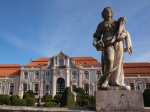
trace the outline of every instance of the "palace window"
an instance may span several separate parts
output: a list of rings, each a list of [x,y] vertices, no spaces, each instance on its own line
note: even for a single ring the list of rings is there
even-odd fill
[[[134,83],[129,83],[131,90],[134,90]]]
[[[14,88],[14,84],[11,83],[10,85],[10,89],[9,94],[12,95],[13,95]]]
[[[72,92],[75,92],[76,89],[76,85],[72,85]]]
[[[150,83],[146,83],[146,89],[150,89]]]
[[[77,76],[76,71],[73,71],[72,74],[72,79],[77,79]]]
[[[137,81],[136,84],[136,90],[143,90],[143,81]]]
[[[46,85],[46,92],[44,93],[49,94],[49,85]]]
[[[35,84],[34,92],[36,96],[37,94],[38,96],[39,85],[40,84]]]
[[[89,84],[84,84],[84,86],[85,94],[89,94]]]
[[[24,74],[24,79],[28,79],[28,72],[25,71]]]
[[[27,84],[23,84],[23,91],[24,93],[27,92]]]
[[[50,72],[46,72],[46,79],[50,79]]]
[[[96,73],[97,75],[98,80],[101,76],[101,71],[97,71]]]
[[[84,79],[89,79],[89,72],[88,71],[84,71]]]
[[[39,79],[39,72],[37,70],[35,73],[35,79]]]
[[[59,60],[59,66],[64,66],[64,60],[65,59],[61,58]]]

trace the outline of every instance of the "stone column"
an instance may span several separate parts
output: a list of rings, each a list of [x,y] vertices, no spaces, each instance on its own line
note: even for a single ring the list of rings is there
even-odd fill
[[[51,84],[52,88],[51,86],[52,96],[56,95],[56,85],[57,81],[55,71],[53,71],[52,78],[52,86]]]
[[[70,73],[68,69],[66,72],[66,87],[70,87]]]
[[[83,73],[82,75],[82,70],[79,70],[79,87],[83,87],[82,84],[82,77]]]

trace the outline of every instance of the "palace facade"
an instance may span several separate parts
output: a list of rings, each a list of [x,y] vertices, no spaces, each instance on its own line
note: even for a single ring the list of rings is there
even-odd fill
[[[18,95],[21,96],[21,93],[29,90],[33,90],[36,96],[37,97],[41,97],[46,94],[50,94],[54,96],[54,95],[63,93],[65,88],[67,87],[71,87],[71,91],[73,92],[76,88],[80,87],[84,89],[86,94],[90,94],[93,95],[95,90],[96,91],[98,87],[97,83],[102,74],[101,69],[101,64],[97,60],[92,57],[71,57],[65,54],[61,51],[60,52],[60,53],[50,58],[39,58],[35,60],[31,61],[27,64],[23,66],[21,66],[18,64],[0,64],[0,94]],[[150,63],[146,62],[141,62],[139,63],[124,63],[125,81],[126,85],[129,85],[131,88],[131,90],[139,90],[143,91],[147,88],[150,88]]]

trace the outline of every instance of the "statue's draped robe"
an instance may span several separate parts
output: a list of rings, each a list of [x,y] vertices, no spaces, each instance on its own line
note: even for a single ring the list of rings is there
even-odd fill
[[[130,35],[124,30],[124,32],[126,36],[122,39],[118,41],[116,41],[118,30],[118,21],[112,20],[108,22],[106,22],[104,21],[99,24],[95,33],[94,32],[94,37],[97,41],[101,40],[101,36],[105,46],[102,52],[102,59],[101,57],[102,68],[103,76],[101,78],[102,83],[107,79],[109,79],[109,85],[115,85],[116,82],[120,84],[120,85],[124,85],[124,74],[123,67],[124,49],[124,41],[123,43],[124,39],[126,42],[125,42],[127,47],[130,46],[131,46],[131,42]]]

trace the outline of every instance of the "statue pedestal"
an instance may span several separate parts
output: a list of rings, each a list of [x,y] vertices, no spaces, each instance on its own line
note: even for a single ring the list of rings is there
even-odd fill
[[[141,91],[137,91],[121,90],[104,90],[106,91],[102,90],[104,91],[95,91],[95,101],[96,111],[140,111],[144,110],[143,99],[142,92]]]

